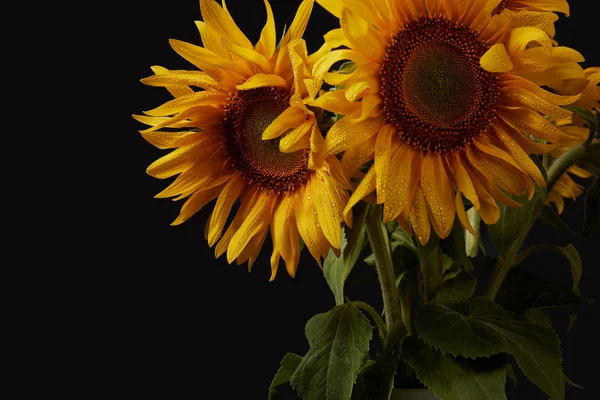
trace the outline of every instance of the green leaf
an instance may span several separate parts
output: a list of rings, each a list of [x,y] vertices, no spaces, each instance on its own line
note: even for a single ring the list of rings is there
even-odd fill
[[[569,226],[561,217],[556,211],[553,207],[547,206],[543,206],[540,214],[538,218],[541,222],[550,227],[558,231],[564,232],[575,236],[576,234]]]
[[[489,360],[467,360],[463,358],[455,358],[431,347],[414,337],[407,337],[403,344],[403,356],[416,372],[418,379],[434,392],[442,400],[463,400],[467,399],[488,400],[506,400],[505,392],[506,372],[504,365],[487,365]]]
[[[517,377],[514,369],[512,365],[510,364],[506,364],[505,366],[507,379],[508,379],[514,384],[512,385],[517,385]]]
[[[276,394],[276,387],[282,384],[289,382],[291,377],[296,370],[302,360],[302,356],[291,353],[285,355],[280,364],[280,368],[278,370],[270,386],[268,400],[272,400],[274,395]]]
[[[439,245],[440,241],[438,235],[432,234],[426,245],[418,245],[417,250],[418,248],[419,259],[423,276],[423,297],[425,301],[429,301],[440,288],[443,276],[443,269],[444,261],[441,249]]]
[[[504,280],[496,296],[495,301],[507,310],[518,312],[530,309],[544,309],[567,306],[575,306],[589,301],[582,298],[567,289],[561,288],[554,285],[544,278],[528,270],[521,267],[513,267]]]
[[[447,255],[452,259],[453,263],[461,266],[465,271],[470,272],[475,270],[471,260],[466,251],[465,234],[465,230],[459,220],[457,219],[449,236],[443,240],[440,241],[440,245],[443,253]]]
[[[290,380],[291,385],[301,396],[305,400],[349,400],[360,368],[369,349],[369,345],[372,335],[372,328],[368,319],[351,302],[335,307],[328,312],[316,315],[308,321],[305,331],[310,345],[309,350],[292,376]]]
[[[583,226],[582,236],[587,237],[592,233],[593,229],[598,227],[600,223],[600,178],[596,178],[592,184],[587,189],[585,197],[585,214]]]
[[[488,226],[489,235],[498,253],[506,260],[511,260],[519,249],[522,241],[522,236],[526,234],[532,225],[541,209],[545,196],[545,189],[536,185],[535,192],[531,200],[527,200],[527,194],[518,198],[510,197],[523,205],[520,207],[510,207],[503,204],[499,204],[501,214],[499,220],[494,224]]]
[[[544,311],[540,309],[532,309],[524,310],[523,314],[528,320],[537,324],[540,325],[551,328],[552,326],[552,321],[549,315]]]
[[[535,384],[553,399],[564,399],[564,381],[562,377],[562,361],[558,337],[552,328],[542,326],[528,320],[523,316],[508,311],[487,298],[476,297],[471,300],[468,315],[464,316],[451,309],[436,303],[427,303],[417,312],[416,325],[418,334],[425,342],[438,349],[456,356],[460,355],[471,358],[488,357],[494,354],[505,353],[513,355],[524,374]]]
[[[583,387],[577,384],[570,379],[567,375],[563,374],[565,381],[567,384],[573,387],[575,387],[579,389],[583,389]]]
[[[463,270],[454,268],[454,270],[444,275],[440,289],[433,298],[433,301],[452,309],[460,312],[464,311],[467,303],[475,291],[477,280],[475,276]]]
[[[407,248],[417,254],[417,246],[416,246],[412,236],[407,233],[403,228],[398,225],[391,235],[390,242],[392,250],[398,246],[402,246]]]
[[[340,305],[344,303],[344,285],[347,278],[354,266],[366,244],[366,236],[364,226],[365,219],[367,214],[365,204],[360,204],[355,207],[354,213],[353,229],[349,230],[349,237],[346,241],[346,235],[344,227],[341,231],[340,250],[340,257],[337,257],[331,249],[325,260],[323,267],[325,278],[335,298],[336,305]]]

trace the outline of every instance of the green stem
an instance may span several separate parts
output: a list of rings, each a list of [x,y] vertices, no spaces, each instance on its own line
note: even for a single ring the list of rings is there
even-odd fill
[[[502,258],[499,258],[494,267],[491,278],[490,283],[487,287],[484,296],[491,300],[494,300],[505,278],[509,271],[512,266],[513,265]]]
[[[547,193],[549,193],[554,185],[559,179],[567,170],[581,159],[585,153],[587,146],[583,144],[573,147],[563,154],[553,162],[548,170]]]
[[[361,309],[367,312],[373,319],[378,329],[379,333],[379,337],[383,347],[385,347],[388,335],[388,331],[384,321],[378,312],[370,305],[364,302],[360,301],[352,301],[352,304]]]
[[[401,353],[399,347],[402,332],[406,332],[402,317],[402,313],[395,276],[388,233],[382,219],[382,207],[377,205],[369,205],[369,212],[365,226],[370,245],[375,258],[375,263],[381,289],[384,307],[384,315],[388,333],[385,344],[384,353],[385,354],[380,375],[381,396],[376,399],[389,400],[394,387],[394,378]]]
[[[388,331],[396,321],[402,321],[402,315],[397,288],[395,282],[395,276],[387,230],[382,222],[380,206],[368,205],[371,209],[366,221],[365,225],[371,248],[375,258],[377,271],[382,293],[384,308],[384,315]]]

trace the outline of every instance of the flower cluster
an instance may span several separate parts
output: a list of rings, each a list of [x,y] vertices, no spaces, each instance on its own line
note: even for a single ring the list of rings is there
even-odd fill
[[[310,320],[305,328],[311,347],[305,357],[287,354],[272,386],[289,381],[305,400],[327,399],[389,399],[395,384],[404,378],[430,388],[442,399],[503,399],[508,366],[503,363],[483,366],[472,360],[500,354],[513,355],[522,371],[551,398],[563,399],[565,382],[558,339],[541,308],[583,305],[578,286],[582,263],[574,246],[542,245],[523,250],[524,239],[537,219],[558,223],[566,200],[584,194],[586,179],[596,176],[585,201],[596,211],[600,197],[600,146],[596,128],[600,101],[600,67],[583,68],[584,57],[578,50],[560,45],[555,28],[556,21],[570,12],[567,0],[316,0],[339,21],[311,54],[303,36],[316,2],[302,0],[290,25],[279,35],[269,0],[264,0],[267,18],[257,43],[252,43],[235,22],[223,1],[200,0],[201,21],[196,21],[203,45],[171,40],[172,49],[197,68],[179,71],[153,65],[153,75],[142,79],[142,84],[166,88],[174,98],[133,117],[143,125],[142,138],[167,153],[148,166],[147,173],[159,179],[175,178],[156,197],[183,201],[173,225],[181,224],[205,207],[212,209],[203,232],[216,257],[252,267],[266,240],[272,241],[271,281],[282,263],[293,278],[305,248],[321,268],[337,302],[335,308]],[[345,299],[344,282],[368,242],[373,254],[363,261],[376,267],[385,307],[381,315],[370,305]],[[573,290],[556,289],[518,265],[535,250],[555,249],[569,261],[574,277]],[[472,259],[482,247],[481,226],[486,227],[495,252],[487,286],[482,287]],[[382,346],[375,359],[368,358],[372,327],[362,311],[374,320]]]
[[[598,68],[582,69],[583,57],[577,50],[561,46],[554,40],[556,12],[569,14],[567,1],[523,1],[320,0],[320,4],[339,19],[340,27],[327,33],[319,50],[310,55],[302,37],[315,2],[304,0],[282,39],[278,40],[271,6],[265,1],[267,19],[257,44],[252,43],[237,26],[226,8],[211,0],[201,0],[202,21],[196,22],[204,46],[171,40],[172,48],[198,70],[171,70],[154,65],[154,75],[142,80],[145,85],[166,87],[175,99],[134,117],[150,127],[140,132],[155,147],[174,150],[149,166],[147,172],[160,179],[178,176],[158,197],[186,199],[173,225],[181,224],[216,198],[205,234],[217,257],[227,253],[227,261],[252,264],[269,233],[273,244],[271,264],[273,278],[282,257],[290,276],[295,274],[303,242],[319,264],[330,250],[340,248],[340,224],[352,225],[352,207],[363,199],[383,205],[383,222],[395,221],[425,245],[432,230],[441,238],[447,237],[457,216],[465,229],[477,234],[467,218],[465,204],[472,206],[486,224],[494,224],[500,216],[498,202],[512,207],[520,205],[510,196],[533,195],[534,185],[546,186],[545,177],[529,155],[556,154],[587,138],[587,130],[570,124],[572,112],[560,106],[579,104],[589,110],[599,107]],[[563,197],[575,197],[582,189],[565,174],[548,198],[562,209]],[[327,121],[321,116],[335,114],[335,123],[326,131]],[[575,166],[570,172],[581,177],[588,174]]]

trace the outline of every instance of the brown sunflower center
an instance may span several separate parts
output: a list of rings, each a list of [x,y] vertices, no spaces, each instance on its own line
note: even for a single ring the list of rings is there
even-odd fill
[[[393,39],[386,51],[384,60],[380,67],[380,74],[384,111],[387,121],[397,126],[400,139],[426,152],[447,152],[462,148],[468,142],[487,128],[493,115],[498,94],[497,77],[481,68],[479,60],[489,47],[478,39],[477,33],[449,21],[443,17],[435,18],[423,17],[419,20],[408,23]]]
[[[225,145],[235,168],[241,172],[249,182],[256,184],[262,188],[280,193],[297,189],[305,182],[308,175],[308,159],[309,151],[305,149],[290,153],[282,153],[279,149],[279,139],[263,140],[262,135],[266,128],[285,110],[289,107],[289,93],[273,87],[263,87],[239,91],[231,97],[225,110],[222,126],[225,137]]]
[[[494,8],[492,12],[492,16],[494,16],[501,13],[504,9],[509,7],[512,0],[501,0],[499,4]]]

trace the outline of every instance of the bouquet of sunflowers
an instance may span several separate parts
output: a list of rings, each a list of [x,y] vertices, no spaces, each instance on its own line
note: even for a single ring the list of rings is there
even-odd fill
[[[322,0],[302,0],[290,25],[278,35],[271,5],[264,0],[267,18],[257,43],[252,43],[237,26],[223,1],[199,0],[202,20],[196,22],[203,45],[171,40],[172,49],[196,68],[181,71],[153,65],[153,75],[142,79],[143,84],[166,88],[174,99],[133,117],[146,127],[139,132],[150,144],[169,151],[146,169],[153,178],[175,178],[157,197],[184,200],[173,226],[183,223],[206,205],[212,209],[204,234],[215,255],[251,268],[266,240],[272,242],[271,281],[282,264],[293,278],[302,252],[310,252],[335,296],[336,307],[309,320],[305,330],[310,347],[306,355],[286,354],[270,385],[268,398],[277,399],[277,387],[288,382],[303,400],[401,399],[401,388],[419,388],[442,400],[506,399],[505,384],[517,368],[551,399],[564,399],[565,384],[575,384],[563,373],[560,343],[545,309],[570,306],[572,324],[579,306],[587,301],[578,291],[582,265],[575,247],[545,244],[524,248],[525,240],[536,220],[559,226],[565,199],[586,195],[585,235],[597,222],[600,193],[600,144],[597,137],[597,114],[600,107],[600,67],[581,68],[585,58],[575,49],[561,46],[555,39],[555,22],[570,11],[566,0]],[[376,268],[384,310],[345,297],[344,282],[366,250],[365,267]],[[571,269],[574,281],[568,291],[519,266],[528,255],[540,250],[557,252]],[[310,54],[302,37],[314,7],[322,6],[339,20],[339,27],[328,32],[318,50]]]

